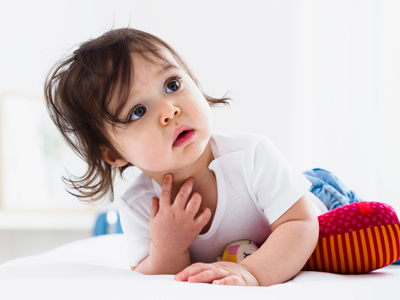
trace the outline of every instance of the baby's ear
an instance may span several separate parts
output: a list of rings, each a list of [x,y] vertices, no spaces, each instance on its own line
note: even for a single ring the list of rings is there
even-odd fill
[[[128,162],[128,161],[124,159],[124,158],[114,151],[110,149],[105,146],[101,145],[100,147],[102,158],[105,161],[111,165],[115,167],[120,167],[125,166]]]

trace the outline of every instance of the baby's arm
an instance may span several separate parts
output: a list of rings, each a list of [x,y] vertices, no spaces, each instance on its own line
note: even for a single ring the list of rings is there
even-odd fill
[[[132,269],[144,274],[175,274],[181,271],[185,268],[190,265],[190,257],[188,249],[197,237],[203,228],[208,222],[211,216],[211,211],[207,208],[202,208],[201,214],[195,218],[201,204],[201,195],[195,192],[189,200],[193,186],[194,180],[189,178],[182,186],[174,202],[172,202],[171,194],[172,186],[172,174],[167,174],[164,179],[160,199],[152,198],[153,203],[150,222],[150,231],[152,239],[149,254],[145,259],[141,261],[137,267]]]
[[[256,285],[269,286],[275,284],[282,283],[294,277],[302,268],[314,250],[317,243],[319,230],[317,216],[311,203],[307,196],[303,196],[286,212],[276,221],[271,226],[272,232],[264,244],[254,253],[243,260],[239,263],[219,262],[212,264],[195,264],[176,275],[175,279],[178,280],[194,282],[208,282],[216,284],[239,285]]]
[[[276,221],[271,226],[272,232],[265,243],[261,246],[259,250],[240,262],[257,278],[260,285],[267,286],[284,282],[295,276],[303,267],[313,252],[318,240],[319,228],[317,216],[310,200],[305,195],[284,214]]]

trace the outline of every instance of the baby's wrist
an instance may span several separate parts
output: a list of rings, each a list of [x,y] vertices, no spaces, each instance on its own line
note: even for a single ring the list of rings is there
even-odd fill
[[[241,262],[239,263],[247,272],[247,273],[243,278],[245,281],[247,286],[259,286],[261,285],[259,281],[253,273],[252,270],[246,265]]]
[[[190,265],[190,258],[189,251],[183,252],[178,252],[173,249],[169,249],[166,247],[158,247],[158,245],[152,241],[149,251],[148,262],[146,265],[148,265],[150,269],[154,271],[154,272],[150,274],[176,274],[184,269]]]
[[[163,245],[158,243],[153,240],[150,246],[150,254],[157,255],[169,260],[171,259],[173,260],[181,258],[187,258],[190,262],[190,256],[188,248],[175,247],[177,246],[175,245]]]

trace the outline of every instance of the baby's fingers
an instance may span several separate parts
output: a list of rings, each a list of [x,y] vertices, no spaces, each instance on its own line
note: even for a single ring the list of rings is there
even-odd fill
[[[230,275],[222,279],[219,280],[215,280],[211,283],[218,285],[233,285],[242,286],[246,285],[245,283],[239,276],[235,275]]]
[[[189,266],[175,276],[175,280],[180,281],[188,281],[189,277],[190,277],[202,272],[214,267],[212,264],[199,263],[195,263],[195,264]]]
[[[186,208],[186,212],[190,215],[194,217],[197,213],[200,207],[201,203],[201,195],[197,193],[194,193],[191,198],[188,202]]]
[[[195,220],[196,225],[197,225],[202,228],[208,223],[211,217],[211,211],[209,208],[203,207],[202,206],[201,213]]]
[[[185,209],[185,205],[186,206],[191,193],[193,188],[194,180],[193,178],[188,178],[185,182],[181,187],[174,201],[173,205],[178,208],[181,209]]]
[[[152,220],[157,214],[159,210],[159,199],[155,197],[153,197],[152,200],[151,217]]]
[[[170,206],[172,203],[171,197],[172,185],[172,174],[166,174],[164,177],[163,185],[162,186],[159,204],[162,208],[165,207]]]
[[[188,281],[192,283],[211,283],[215,281],[219,281],[231,275],[231,274],[228,270],[221,268],[215,267],[217,268],[211,268],[202,272],[189,277]]]

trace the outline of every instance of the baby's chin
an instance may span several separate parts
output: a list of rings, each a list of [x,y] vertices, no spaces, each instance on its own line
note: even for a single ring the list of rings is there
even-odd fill
[[[164,175],[168,173],[175,174],[175,175],[182,174],[190,173],[196,169],[204,167],[208,167],[209,163],[206,157],[203,158],[202,155],[204,153],[192,153],[184,158],[186,159],[180,159],[172,160],[167,164],[153,164],[146,169],[142,168],[139,168],[145,173],[152,177],[157,174],[158,175]]]

